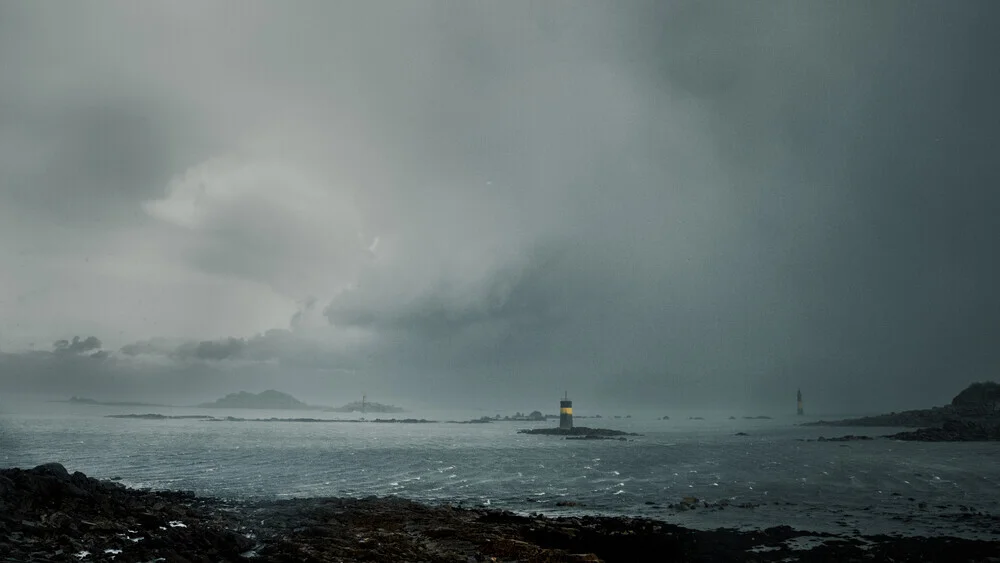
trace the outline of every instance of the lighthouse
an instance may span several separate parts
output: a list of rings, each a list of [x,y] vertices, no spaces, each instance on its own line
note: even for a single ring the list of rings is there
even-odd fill
[[[801,389],[799,389],[797,395],[797,415],[804,415],[803,404]]]
[[[563,400],[560,401],[560,429],[565,430],[569,430],[573,428],[572,413],[572,401],[568,399],[568,392],[566,392]]]

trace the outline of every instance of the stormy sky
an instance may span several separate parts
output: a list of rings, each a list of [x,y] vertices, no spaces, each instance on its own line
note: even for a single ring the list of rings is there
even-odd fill
[[[798,386],[813,409],[838,413],[941,405],[970,381],[997,378],[1000,367],[1000,125],[996,2],[521,2],[399,2],[160,2],[2,3],[0,18],[0,391],[105,398],[208,400],[223,392],[277,388],[316,403],[339,404],[362,394],[399,403],[542,408],[569,390],[581,411],[602,407],[791,409]]]

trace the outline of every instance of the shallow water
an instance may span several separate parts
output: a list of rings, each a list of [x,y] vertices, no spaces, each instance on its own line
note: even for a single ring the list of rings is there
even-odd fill
[[[698,528],[734,527],[751,528],[783,524],[814,531],[951,535],[1000,539],[1000,523],[962,510],[1000,514],[1000,443],[918,443],[883,440],[842,443],[803,442],[799,439],[848,434],[886,435],[899,429],[805,428],[794,425],[802,419],[663,421],[650,418],[581,420],[577,424],[640,432],[632,441],[566,441],[556,437],[520,435],[515,430],[553,423],[431,424],[316,423],[109,419],[107,413],[210,414],[214,416],[297,417],[303,413],[140,407],[107,407],[48,403],[42,411],[35,408],[0,412],[0,466],[28,467],[53,460],[97,478],[119,478],[129,486],[193,490],[199,494],[234,497],[288,497],[398,495],[420,501],[486,505],[525,513],[644,515]],[[724,510],[673,511],[666,506],[690,495],[713,503],[728,498],[732,505]],[[405,415],[448,420],[448,413],[409,413]],[[557,507],[558,501],[574,501],[584,506]],[[336,418],[336,414],[310,413],[304,416]]]

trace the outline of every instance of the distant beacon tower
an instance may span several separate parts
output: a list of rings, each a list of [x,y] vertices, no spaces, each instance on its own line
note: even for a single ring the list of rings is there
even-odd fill
[[[799,388],[797,395],[797,413],[798,415],[802,415],[804,414],[803,405],[802,394],[800,389]]]
[[[568,399],[568,392],[565,393],[564,399],[560,401],[560,429],[568,430],[573,428],[572,411],[572,401]]]

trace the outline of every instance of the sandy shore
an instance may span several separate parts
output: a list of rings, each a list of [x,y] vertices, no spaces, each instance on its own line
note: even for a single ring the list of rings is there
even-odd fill
[[[134,562],[301,561],[446,562],[515,561],[540,562],[599,561],[979,561],[1000,562],[1000,544],[953,538],[846,537],[777,527],[755,532],[692,530],[654,520],[606,517],[550,518],[447,506],[433,507],[396,498],[341,499],[327,498],[274,501],[231,501],[196,496],[190,493],[136,490],[76,473],[70,475],[60,464],[49,464],[32,469],[0,469],[0,561],[99,561]]]

